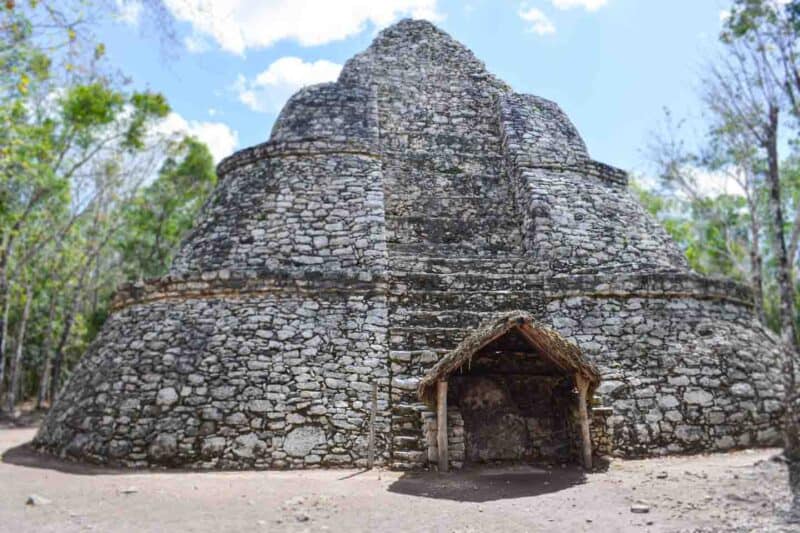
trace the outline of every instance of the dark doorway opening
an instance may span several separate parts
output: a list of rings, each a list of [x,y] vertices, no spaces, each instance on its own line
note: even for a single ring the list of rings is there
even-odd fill
[[[579,348],[553,330],[536,322],[531,315],[523,311],[511,311],[479,326],[431,368],[418,385],[418,398],[436,409],[436,426],[429,436],[429,453],[436,456],[439,470],[443,472],[449,469],[451,448],[454,456],[465,456],[467,462],[504,462],[541,461],[564,462],[579,457],[584,468],[592,468],[592,448],[588,403],[600,381],[600,371],[583,358]],[[448,427],[448,406],[455,411],[452,416],[464,420],[464,432],[458,424],[453,426],[451,443]]]
[[[575,462],[579,460],[580,432],[577,412],[578,394],[572,374],[567,373],[541,354],[515,329],[489,343],[474,354],[469,364],[450,376],[448,388],[448,404],[459,409],[464,421],[465,460],[467,464],[539,462],[556,463]]]

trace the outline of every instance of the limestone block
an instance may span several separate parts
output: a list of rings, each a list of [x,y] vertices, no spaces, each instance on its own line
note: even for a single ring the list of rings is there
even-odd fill
[[[303,426],[291,430],[286,436],[283,443],[283,450],[292,457],[306,457],[317,446],[324,444],[326,441],[326,436],[324,430],[317,426]]]

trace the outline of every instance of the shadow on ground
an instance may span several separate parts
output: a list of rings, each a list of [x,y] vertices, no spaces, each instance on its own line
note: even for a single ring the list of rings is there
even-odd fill
[[[388,492],[420,497],[470,502],[483,502],[536,496],[560,491],[586,482],[586,473],[580,466],[572,465],[563,467],[544,465],[515,465],[498,467],[475,467],[444,474],[433,472],[407,472],[389,486]],[[102,475],[117,475],[151,473],[189,473],[198,474],[218,472],[225,470],[203,471],[184,469],[149,469],[135,470],[74,462],[36,451],[30,442],[8,449],[2,456],[2,462],[23,467],[51,470],[69,474],[89,476]],[[365,474],[369,470],[361,470],[339,477],[340,482]],[[594,471],[604,471],[608,465],[607,461],[597,461]]]
[[[36,451],[30,442],[8,449],[2,456],[2,462],[19,466],[33,468],[53,470],[64,473],[82,475],[110,475],[129,474],[136,471],[126,470],[68,461],[63,459]]]
[[[586,482],[586,475],[582,468],[572,465],[564,467],[554,466],[517,465],[501,467],[476,467],[444,474],[433,472],[412,472],[406,473],[389,487],[389,492],[422,497],[471,502],[480,502],[529,497],[560,491]]]

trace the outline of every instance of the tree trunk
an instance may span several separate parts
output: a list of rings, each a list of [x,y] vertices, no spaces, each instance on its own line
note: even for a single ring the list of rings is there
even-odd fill
[[[5,374],[6,361],[7,327],[10,304],[10,300],[8,296],[8,282],[7,261],[10,244],[8,237],[4,236],[2,246],[0,250],[0,394],[2,393]],[[0,412],[2,409],[2,405],[0,405]]]
[[[784,454],[789,464],[790,478],[790,483],[793,494],[793,510],[800,513],[800,476],[796,475],[800,468],[800,431],[796,408],[796,389],[795,358],[798,352],[798,342],[795,324],[794,286],[791,276],[791,265],[788,257],[784,231],[784,218],[782,210],[778,150],[778,108],[774,104],[769,107],[769,120],[766,130],[765,143],[768,159],[769,210],[772,220],[773,246],[777,264],[777,278],[780,301],[780,320],[782,339],[788,351],[784,359],[783,374],[785,391],[784,410],[784,427],[785,445]]]
[[[50,395],[49,394],[50,382],[52,374],[52,358],[48,350],[45,356],[45,360],[43,366],[37,396],[36,409],[40,411],[47,402],[49,404]]]
[[[12,359],[9,376],[9,383],[6,398],[6,408],[8,413],[13,415],[20,385],[20,379],[22,363],[22,357],[24,349],[24,341],[27,323],[29,317],[33,290],[33,283],[29,282],[26,288],[23,312],[20,321],[16,343],[15,357]]]
[[[2,308],[0,314],[0,394],[2,393],[5,374],[6,361],[5,360],[5,351],[7,339],[7,328],[10,305],[10,300],[7,295],[5,284],[0,289],[0,302],[2,302]],[[2,273],[0,273],[0,278],[4,277]],[[2,405],[0,405],[0,412],[2,409]]]
[[[763,276],[763,257],[760,250],[760,225],[757,210],[757,206],[751,190],[748,190],[746,194],[749,216],[749,227],[751,242],[749,248],[750,266],[751,270],[750,281],[753,294],[753,301],[756,315],[762,324],[766,324],[766,317],[764,307]],[[748,179],[748,189],[750,189],[752,180]]]
[[[56,348],[52,364],[52,370],[50,380],[50,398],[51,402],[55,402],[59,390],[64,356],[64,352],[77,312],[80,298],[84,285],[86,270],[80,275],[80,278],[69,305],[64,321],[64,326],[60,336],[58,344]]]
[[[92,263],[101,251],[108,243],[113,235],[116,228],[112,228],[90,253],[78,276],[78,281],[68,307],[66,315],[64,318],[64,326],[56,348],[52,364],[52,370],[50,380],[50,398],[51,404],[56,401],[59,390],[64,357],[64,351],[81,302],[81,297],[85,287],[87,278],[91,269]],[[97,217],[95,217],[95,225],[97,222]]]
[[[53,357],[52,350],[52,346],[57,298],[51,293],[50,298],[48,316],[48,322],[42,344],[43,363],[38,390],[36,408],[40,410],[49,398],[49,385],[51,374]]]

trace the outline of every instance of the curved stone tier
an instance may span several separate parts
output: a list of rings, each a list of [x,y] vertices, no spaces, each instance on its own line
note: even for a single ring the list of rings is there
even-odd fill
[[[290,291],[249,296],[159,301],[128,307],[113,314],[74,371],[37,436],[37,446],[66,457],[100,463],[132,467],[179,466],[202,468],[275,468],[365,464],[372,383],[378,383],[378,462],[383,463],[388,454],[387,431],[388,373],[385,367],[386,306],[380,290],[303,293]]]
[[[263,269],[256,271],[233,271],[225,270],[205,272],[201,275],[183,274],[172,275],[140,282],[124,284],[119,287],[112,300],[111,309],[116,311],[132,305],[164,300],[206,299],[221,297],[250,295],[255,296],[283,291],[308,292],[352,292],[375,291],[376,287],[385,285],[386,278],[381,275],[355,271],[351,272],[272,270]]]
[[[202,468],[275,468],[366,463],[365,429],[372,382],[378,383],[379,462],[389,462],[391,407],[403,406],[417,380],[438,359],[436,354],[455,345],[473,326],[515,300],[492,298],[508,281],[507,276],[417,275],[387,284],[385,279],[317,273],[261,272],[242,273],[222,271],[197,277],[175,276],[121,287],[114,300],[114,313],[72,376],[36,441],[40,447],[83,460],[125,466],[178,465]],[[605,375],[600,391],[614,413],[608,420],[614,454],[639,455],[775,443],[781,391],[773,378],[779,356],[774,339],[752,320],[747,289],[730,281],[664,272],[644,275],[549,278],[521,275],[513,288],[519,295],[539,290],[543,297],[527,305],[547,323],[577,344]],[[432,329],[430,317],[394,316],[393,335],[423,333],[424,346],[401,342],[405,350],[385,351],[389,317],[386,296],[396,304],[419,290],[431,299],[444,295]],[[395,466],[422,466],[398,454]],[[468,299],[490,303],[485,307],[463,305]],[[384,366],[391,359],[392,373]]]
[[[629,193],[626,173],[592,159],[576,128],[557,104],[535,96],[517,94],[487,71],[469,50],[426,21],[403,21],[381,32],[369,48],[347,62],[337,82],[303,88],[284,106],[268,142],[238,152],[218,165],[219,182],[164,278],[121,287],[113,301],[113,313],[72,374],[35,439],[39,449],[81,460],[136,467],[167,465],[200,468],[290,468],[366,464],[373,389],[375,396],[376,462],[400,468],[425,467],[432,456],[429,409],[415,396],[418,380],[466,335],[499,313],[521,309],[575,343],[603,375],[592,437],[597,450],[631,456],[711,450],[775,442],[780,412],[780,343],[754,320],[749,290],[729,281],[708,279],[691,272],[680,249]],[[454,410],[452,459],[457,467],[463,457],[466,418]],[[521,423],[531,435],[541,431],[542,416]],[[552,379],[532,387],[513,385],[520,390],[555,391]],[[528,384],[537,378],[535,364],[526,368]]]
[[[350,292],[373,291],[378,287],[388,287],[388,293],[399,294],[406,292],[410,283],[429,292],[457,293],[461,292],[510,290],[519,292],[536,291],[543,302],[580,296],[590,298],[686,298],[723,301],[748,308],[752,307],[752,293],[749,287],[725,278],[711,278],[692,273],[660,271],[622,275],[579,275],[554,277],[531,274],[481,274],[444,273],[430,274],[410,273],[390,278],[380,273],[315,270],[298,271],[261,269],[248,271],[206,271],[202,275],[180,274],[120,285],[112,300],[111,309],[117,311],[129,306],[157,301],[195,299],[267,294],[280,291],[313,292]]]
[[[601,369],[604,381],[599,390],[602,403],[614,411],[607,421],[612,453],[633,456],[726,449],[756,445],[777,445],[781,438],[779,432],[783,389],[779,377],[782,356],[779,340],[753,318],[751,309],[732,299],[716,297],[704,298],[688,295],[664,297],[651,293],[646,297],[618,292],[600,297],[576,295],[551,301],[545,309],[545,320],[565,336],[578,342],[585,356]]]

